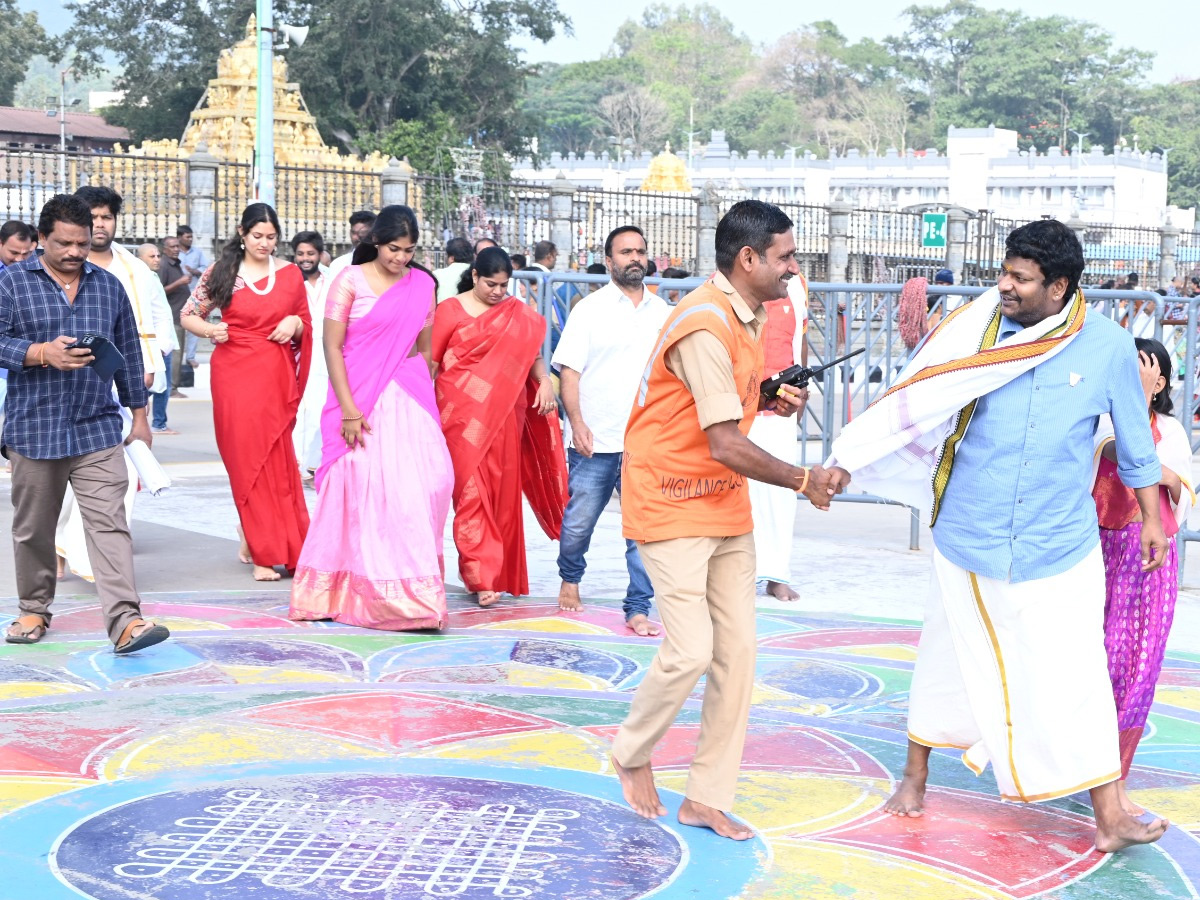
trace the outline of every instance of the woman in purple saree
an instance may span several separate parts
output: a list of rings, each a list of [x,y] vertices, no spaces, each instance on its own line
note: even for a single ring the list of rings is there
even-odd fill
[[[429,367],[430,337],[435,305],[435,281],[428,272],[411,261],[418,236],[416,220],[408,207],[392,206],[382,210],[369,236],[355,251],[354,262],[331,284],[325,311],[324,343],[331,388],[322,416],[322,462],[316,473],[318,500],[293,583],[290,618],[307,620],[330,619],[347,624],[388,630],[439,629],[447,621],[442,540],[454,482],[452,465],[442,433]]]

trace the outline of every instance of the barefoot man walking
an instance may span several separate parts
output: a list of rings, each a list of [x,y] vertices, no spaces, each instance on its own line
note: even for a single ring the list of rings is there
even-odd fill
[[[746,730],[755,668],[755,548],[747,478],[802,491],[817,507],[829,507],[829,474],[818,465],[809,470],[780,461],[746,438],[756,412],[768,405],[759,392],[765,365],[760,335],[767,316],[763,303],[786,296],[788,281],[798,274],[791,220],[777,207],[757,200],[736,203],[716,227],[717,275],[682,300],[664,324],[643,376],[626,431],[623,467],[624,536],[635,541],[652,582],[666,635],[613,743],[612,757],[627,801],[638,814],[650,818],[666,814],[654,784],[650,755],[700,678],[707,673],[698,743],[678,817],[682,824],[710,828],[724,837],[745,841],[754,833],[726,814],[732,808]],[[781,415],[794,415],[800,391],[785,386],[782,398],[770,401]]]
[[[1122,810],[1117,789],[1122,767],[1103,637],[1105,578],[1092,497],[1093,438],[1100,415],[1110,414],[1116,430],[1119,478],[1135,492],[1143,516],[1142,559],[1147,572],[1161,565],[1168,549],[1158,513],[1160,468],[1151,435],[1132,336],[1110,320],[1088,310],[1078,286],[1085,265],[1081,245],[1072,231],[1060,222],[1042,219],[1010,233],[998,287],[947,315],[886,394],[842,431],[829,463],[837,488],[852,478],[865,490],[916,506],[930,517],[934,541],[932,584],[910,694],[908,758],[902,783],[884,808],[896,816],[922,816],[931,747],[955,748],[976,775],[991,762],[1002,798],[1022,802],[1046,801],[1089,789],[1096,818],[1096,847],[1104,853],[1159,839],[1168,827],[1164,819],[1142,824]]]
[[[572,445],[568,452],[570,498],[563,518],[558,563],[561,580],[559,607],[569,612],[582,609],[579,588],[585,569],[585,556],[601,513],[611,499],[614,489],[621,494],[621,467],[625,429],[644,367],[670,310],[665,301],[646,289],[643,283],[649,257],[644,233],[637,226],[625,225],[612,230],[605,243],[605,258],[612,281],[579,302],[569,315],[551,363],[560,370],[561,395],[572,429]],[[629,580],[623,607],[627,625],[638,636],[656,636],[659,630],[648,617],[653,590],[634,541],[626,540],[626,562]]]

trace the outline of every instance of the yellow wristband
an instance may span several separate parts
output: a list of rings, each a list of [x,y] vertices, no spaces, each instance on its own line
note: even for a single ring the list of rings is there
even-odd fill
[[[800,494],[804,492],[810,482],[811,470],[809,467],[802,467],[804,472],[804,477],[800,487],[796,489],[796,493]]]

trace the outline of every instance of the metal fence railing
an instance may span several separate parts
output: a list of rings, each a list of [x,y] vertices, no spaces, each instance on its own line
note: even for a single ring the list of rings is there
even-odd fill
[[[920,213],[879,210],[855,209],[849,217],[848,249],[850,256],[847,277],[853,282],[885,282],[902,281],[915,276],[923,276],[932,279],[932,275],[945,264],[945,248],[925,248],[921,247],[922,217]]]
[[[985,210],[981,210],[978,215],[967,221],[967,238],[963,272],[964,283],[970,285],[990,284],[996,282],[1005,253],[1005,242],[1010,232],[1020,225],[1018,221],[1000,218]]]
[[[230,240],[235,234],[242,212],[254,198],[254,188],[252,180],[252,165],[244,163],[222,162],[217,166],[216,173],[214,205],[215,219],[215,233],[218,245]],[[291,236],[286,234],[279,237],[284,241]]]
[[[41,208],[50,197],[59,192],[72,192],[86,184],[98,184],[113,188],[124,198],[120,224],[120,238],[130,243],[146,240],[157,240],[174,233],[177,226],[187,220],[187,163],[182,159],[70,152],[8,150],[0,153],[0,217],[35,224]]]
[[[645,233],[650,254],[660,269],[679,267],[694,273],[696,265],[698,205],[694,197],[686,194],[633,191],[614,191],[586,188],[575,191],[572,204],[572,222],[576,260],[581,269],[592,263],[602,263],[605,239],[613,229],[622,225],[636,225]]]
[[[798,425],[799,453],[802,465],[826,460],[843,425],[867,408],[893,384],[912,352],[900,335],[898,314],[901,283],[809,283],[809,364],[815,366],[857,349],[864,353],[824,373],[820,381],[810,385],[811,399]],[[1171,380],[1175,414],[1186,431],[1194,453],[1200,450],[1200,297],[1181,301],[1187,307],[1184,319],[1164,319],[1163,298],[1152,291],[1086,291],[1092,314],[1109,317],[1138,337],[1154,337],[1162,341],[1175,361]],[[516,288],[548,321],[543,353],[547,361],[574,303],[607,281],[607,277],[561,273],[518,272]],[[938,317],[987,291],[986,287],[929,285],[930,317]],[[672,280],[653,278],[645,282],[671,303],[703,282],[698,278]],[[1178,533],[1181,572],[1188,541],[1200,541],[1200,532],[1185,528]],[[910,546],[916,549],[920,524],[914,515],[910,523]],[[862,495],[838,498],[863,502],[891,502]]]
[[[282,240],[288,240],[299,231],[314,230],[321,234],[331,254],[335,255],[350,246],[349,213],[358,210],[377,210],[381,206],[381,183],[377,173],[356,170],[281,166],[276,168],[276,188],[277,210],[283,231]],[[329,198],[337,198],[337,202],[331,203]]]
[[[550,192],[547,186],[509,182],[489,181],[465,187],[449,177],[431,176],[415,176],[411,187],[410,202],[417,214],[421,231],[419,246],[425,264],[439,267],[445,263],[444,246],[449,237],[463,236],[472,242],[485,237],[493,239],[513,252],[529,253],[536,242],[550,238]]]
[[[1087,227],[1081,235],[1088,275],[1100,284],[1109,279],[1123,279],[1131,273],[1138,273],[1141,284],[1156,284],[1160,249],[1160,233],[1158,229],[1141,227],[1095,224]]]

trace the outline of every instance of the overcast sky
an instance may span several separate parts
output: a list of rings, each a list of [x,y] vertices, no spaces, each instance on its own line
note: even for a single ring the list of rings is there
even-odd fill
[[[1200,78],[1200,3],[1195,0],[1092,0],[1086,4],[1077,0],[1007,0],[981,0],[980,5],[993,9],[1018,9],[1031,16],[1061,15],[1089,20],[1115,35],[1117,45],[1155,52],[1157,58],[1147,77],[1154,82],[1168,82],[1177,77]],[[901,11],[913,3],[884,0],[857,0],[825,5],[799,0],[707,0],[735,24],[736,28],[758,44],[766,44],[801,25],[823,19],[833,20],[852,41],[865,37],[878,39],[901,32]],[[647,0],[560,0],[560,7],[573,21],[575,37],[559,37],[548,44],[525,44],[529,61],[571,62],[597,58],[609,49],[617,27],[629,18],[640,19]],[[920,6],[942,5],[941,0],[921,0]],[[677,0],[667,0],[669,6],[679,5]]]

